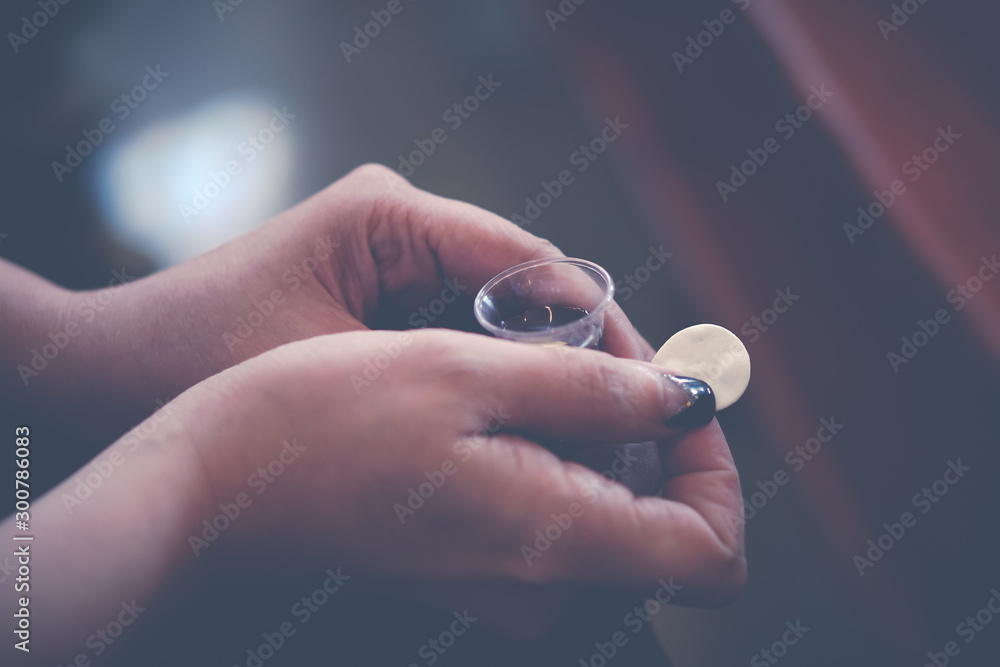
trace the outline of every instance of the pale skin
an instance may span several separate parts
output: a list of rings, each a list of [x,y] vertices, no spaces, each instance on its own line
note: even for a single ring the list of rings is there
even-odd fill
[[[29,392],[30,399],[74,406],[115,423],[135,424],[154,408],[154,399],[176,395],[139,447],[127,435],[97,456],[98,461],[120,451],[124,460],[92,496],[68,510],[63,496],[75,490],[73,477],[32,504],[37,548],[32,560],[32,663],[72,658],[87,635],[116,617],[124,600],[152,606],[161,590],[198,568],[230,558],[342,565],[345,573],[410,582],[427,599],[470,595],[482,601],[501,590],[481,622],[515,636],[535,636],[557,620],[566,595],[551,584],[602,584],[649,592],[666,576],[684,586],[677,601],[700,605],[725,604],[742,589],[746,576],[742,529],[731,520],[741,512],[740,482],[719,423],[681,432],[662,423],[680,409],[685,395],[649,361],[653,352],[616,306],[606,318],[606,352],[529,346],[458,331],[371,331],[375,312],[405,317],[440,294],[442,279],[458,279],[470,294],[501,270],[523,261],[562,254],[552,245],[479,208],[419,191],[383,167],[367,165],[253,232],[197,259],[126,285],[27,388],[15,368],[54,331],[61,330],[89,295],[64,291],[10,264],[0,263],[3,393]],[[562,461],[538,443],[554,439],[588,445],[656,440],[667,477],[661,497],[638,497],[580,464]],[[254,503],[198,557],[189,538],[244,491]],[[570,529],[529,565],[521,548],[575,502],[582,508]],[[448,460],[456,466],[444,485],[401,525],[396,505]],[[284,298],[262,325],[238,344],[223,336],[277,288]],[[249,477],[278,457],[286,439],[301,450],[259,497],[247,484]],[[282,279],[288,268],[316,255],[317,239],[327,239],[328,257],[296,288]],[[399,352],[370,382],[358,383],[367,363],[397,344]],[[10,619],[15,594],[5,590],[1,610]],[[10,516],[1,530],[5,541],[16,531]],[[21,655],[5,640],[1,655]]]

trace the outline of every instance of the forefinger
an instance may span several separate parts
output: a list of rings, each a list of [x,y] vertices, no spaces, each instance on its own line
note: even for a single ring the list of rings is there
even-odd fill
[[[394,193],[404,203],[401,208],[409,218],[406,233],[411,234],[410,251],[415,254],[410,262],[400,262],[383,286],[390,292],[414,284],[428,284],[428,271],[433,272],[434,285],[445,279],[458,282],[465,294],[473,297],[492,277],[513,266],[536,259],[566,257],[561,250],[548,241],[530,233],[506,219],[471,204],[438,196],[414,187],[400,178]],[[649,361],[655,351],[633,327],[617,303],[611,303],[605,317],[604,350],[615,356]],[[382,234],[401,233],[394,225],[383,226]],[[421,245],[428,251],[423,258],[419,252]]]

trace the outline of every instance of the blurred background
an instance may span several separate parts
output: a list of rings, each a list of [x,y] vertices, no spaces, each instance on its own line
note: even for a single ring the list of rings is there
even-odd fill
[[[653,632],[674,665],[789,664],[924,665],[951,640],[960,648],[955,665],[997,664],[1000,630],[986,604],[1000,584],[997,528],[1000,414],[1000,318],[998,166],[997,10],[990,3],[747,0],[676,4],[621,0],[401,1],[392,15],[386,2],[211,0],[69,2],[48,18],[36,1],[13,0],[0,9],[0,26],[7,35],[0,66],[3,78],[0,255],[69,288],[103,288],[122,267],[137,277],[186,260],[251,229],[367,161],[396,167],[419,187],[512,217],[572,255],[597,261],[623,282],[618,301],[654,347],[685,325],[713,321],[740,334],[755,364],[745,400],[720,416],[742,475],[751,581],[742,600],[722,610],[665,609],[653,617]],[[142,642],[179,664],[209,664],[182,647],[213,644],[217,664],[232,664],[260,633],[258,618],[284,614],[286,591],[276,612],[264,602],[270,582],[257,582],[260,591],[240,614],[211,619],[232,634],[209,641],[205,623],[174,620],[186,639],[142,629]],[[104,447],[36,407],[36,422],[66,448],[35,467],[51,487]],[[269,664],[312,664],[315,655],[296,648]],[[539,197],[564,169],[574,178],[555,198]],[[452,664],[487,664],[470,649],[448,654]],[[887,533],[906,511],[916,518],[901,538]],[[788,624],[809,628],[794,645],[782,645]],[[672,254],[662,268],[650,271],[646,260],[655,252]],[[587,654],[569,651],[554,664],[586,664]],[[609,123],[617,127],[612,143],[595,142]],[[309,628],[335,645],[337,628]],[[428,141],[440,127],[444,142]]]

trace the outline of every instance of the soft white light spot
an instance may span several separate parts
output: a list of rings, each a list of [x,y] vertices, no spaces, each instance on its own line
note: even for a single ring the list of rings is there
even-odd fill
[[[282,105],[269,104],[258,97],[230,95],[213,101],[181,117],[149,127],[113,145],[98,170],[99,199],[108,224],[123,242],[152,258],[160,266],[170,265],[195,257],[259,225],[287,205],[292,165],[294,118],[285,118]],[[229,163],[237,164],[240,172],[232,175],[226,170]]]

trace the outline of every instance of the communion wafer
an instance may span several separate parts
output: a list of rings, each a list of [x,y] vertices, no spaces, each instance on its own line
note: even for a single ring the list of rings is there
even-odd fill
[[[676,375],[692,377],[706,382],[712,389],[716,399],[716,409],[721,410],[730,406],[740,398],[748,386],[751,370],[749,354],[738,337],[725,328],[710,324],[699,324],[679,331],[665,342],[651,361],[664,367]]]

